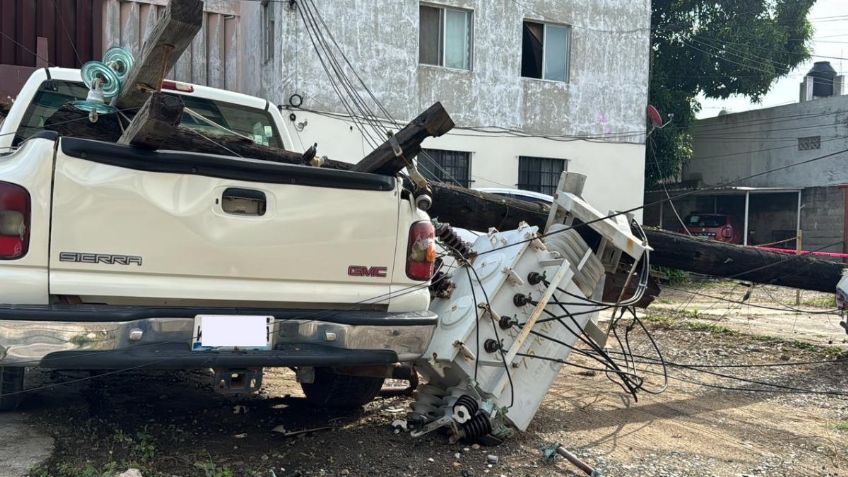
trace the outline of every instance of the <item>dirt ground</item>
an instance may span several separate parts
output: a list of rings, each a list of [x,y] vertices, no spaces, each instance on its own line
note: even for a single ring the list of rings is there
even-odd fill
[[[562,459],[543,464],[541,449],[556,442],[563,444],[607,476],[848,476],[848,361],[794,365],[799,362],[826,361],[844,357],[845,333],[834,315],[798,314],[797,321],[807,327],[808,320],[830,320],[838,329],[811,338],[782,331],[771,333],[774,322],[745,310],[703,311],[709,306],[730,308],[732,304],[681,292],[668,293],[644,319],[667,360],[677,365],[691,363],[714,366],[778,364],[782,366],[691,368],[670,366],[668,388],[658,395],[641,392],[637,402],[602,373],[565,366],[528,431],[499,446],[490,448],[450,443],[437,432],[419,439],[392,430],[391,421],[405,417],[411,397],[380,398],[360,412],[344,413],[308,408],[290,370],[267,371],[261,395],[239,400],[212,393],[206,373],[135,371],[89,378],[85,373],[57,372],[33,373],[29,386],[53,386],[30,393],[23,410],[33,422],[55,438],[56,449],[49,460],[29,473],[33,476],[111,476],[135,467],[147,476],[537,476],[584,475]],[[721,285],[687,284],[680,289],[740,300],[744,292],[728,283]],[[753,292],[749,303],[780,304],[794,300],[794,291],[770,289],[770,296]],[[662,383],[659,365],[641,363],[636,366],[646,375],[645,389],[656,391]],[[803,310],[830,310],[829,295],[810,295]],[[633,333],[633,352],[650,357],[650,344],[638,330]],[[332,428],[289,438],[272,430],[279,425],[291,431],[321,427]],[[703,371],[738,377],[750,381],[779,384],[783,389],[707,374]],[[592,366],[586,357],[574,357],[573,363]],[[497,464],[486,463],[488,454],[498,456]],[[83,381],[53,387],[79,378]]]

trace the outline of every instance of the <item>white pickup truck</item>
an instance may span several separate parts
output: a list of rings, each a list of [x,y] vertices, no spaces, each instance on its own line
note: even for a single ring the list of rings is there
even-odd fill
[[[256,389],[261,383],[261,367],[297,367],[308,398],[325,405],[356,406],[372,399],[380,389],[386,367],[418,358],[426,351],[438,319],[429,309],[429,285],[435,257],[433,224],[396,177],[343,171],[181,151],[152,151],[118,144],[59,136],[44,124],[66,102],[87,97],[78,69],[37,69],[18,96],[0,128],[0,314],[0,410],[14,408],[21,399],[25,367],[76,369],[179,368],[215,368],[217,387],[237,393]],[[219,126],[254,139],[258,143],[279,147],[290,145],[287,124],[276,107],[261,99],[202,86],[165,82],[164,89],[180,96],[195,115],[184,115],[181,125],[205,132]]]

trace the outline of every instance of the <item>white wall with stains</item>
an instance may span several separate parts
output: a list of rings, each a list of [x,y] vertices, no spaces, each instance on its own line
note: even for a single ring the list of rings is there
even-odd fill
[[[566,159],[568,170],[589,174],[585,195],[601,210],[626,209],[643,203],[643,187],[645,111],[648,93],[650,0],[435,0],[422,3],[471,10],[474,31],[471,71],[424,65],[418,63],[419,0],[313,0],[330,32],[366,84],[394,118],[405,123],[436,101],[442,102],[458,126],[445,137],[426,141],[425,148],[470,151],[473,187],[516,187],[519,155]],[[371,149],[350,120],[319,113],[347,113],[331,85],[307,33],[300,13],[286,2],[273,2],[274,57],[260,61],[260,87],[253,92],[285,106],[294,93],[304,98],[302,108],[292,110],[303,129],[291,147],[299,150],[317,142],[320,155],[355,162]],[[565,83],[520,77],[522,21],[526,19],[572,26],[569,82]],[[243,20],[256,26],[248,43],[256,45],[251,54],[261,53],[263,23],[260,7],[250,15],[243,13]],[[482,135],[468,129],[483,126],[513,129],[535,137],[520,138],[504,134]]]
[[[332,35],[366,84],[394,118],[403,124],[437,101],[441,101],[458,126],[445,137],[427,141],[424,147],[471,152],[471,172],[474,187],[516,187],[519,155],[566,159],[568,170],[589,174],[585,195],[601,210],[630,208],[642,203],[645,117],[648,89],[650,0],[432,0],[423,4],[472,10],[473,32],[472,67],[464,71],[418,63],[419,0],[312,0],[326,23],[325,35]],[[265,97],[284,106],[294,93],[303,98],[302,108],[292,110],[302,128],[290,149],[301,150],[317,142],[320,154],[354,163],[371,149],[349,119],[325,114],[347,113],[332,86],[305,28],[301,13],[284,0],[207,0],[204,29],[174,69],[175,78]],[[526,19],[571,26],[570,76],[567,83],[521,78],[522,21]],[[166,0],[107,0],[106,5],[118,5],[118,25],[110,35],[137,50],[147,25]],[[535,137],[520,137],[503,133],[481,135],[469,129],[493,125]],[[345,74],[353,79],[353,72],[344,65]],[[366,97],[366,92],[357,85],[357,92]]]

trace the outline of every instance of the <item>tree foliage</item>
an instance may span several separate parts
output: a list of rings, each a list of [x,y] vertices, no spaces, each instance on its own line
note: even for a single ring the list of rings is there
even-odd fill
[[[676,177],[682,165],[692,156],[691,141],[688,129],[700,107],[696,99],[699,93],[711,98],[726,98],[733,94],[743,95],[757,101],[768,92],[775,80],[787,74],[810,57],[809,42],[813,29],[806,18],[815,0],[652,0],[652,44],[650,102],[664,114],[674,114],[671,123],[664,129],[655,131],[648,139],[646,163],[646,181],[649,188],[664,179]]]

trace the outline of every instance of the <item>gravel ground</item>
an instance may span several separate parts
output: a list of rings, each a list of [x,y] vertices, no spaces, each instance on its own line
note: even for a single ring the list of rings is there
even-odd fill
[[[291,371],[268,370],[260,395],[240,400],[214,394],[204,372],[126,372],[32,392],[24,407],[34,421],[56,439],[56,450],[48,462],[31,472],[31,476],[112,476],[135,467],[145,476],[513,476],[568,476],[583,475],[566,461],[543,464],[540,448],[560,442],[607,476],[848,476],[848,399],[830,392],[848,393],[848,361],[840,363],[734,368],[702,368],[751,381],[779,384],[784,392],[761,392],[778,389],[672,366],[667,390],[657,395],[641,392],[637,402],[601,373],[565,366],[528,431],[492,448],[450,443],[437,433],[415,440],[405,433],[393,433],[391,422],[406,415],[410,397],[380,398],[359,412],[341,413],[307,407]],[[721,365],[755,365],[830,360],[843,356],[840,349],[770,336],[766,328],[757,337],[725,326],[722,322],[692,316],[686,293],[664,295],[664,305],[675,309],[656,309],[645,320],[667,360],[676,364]],[[30,386],[56,384],[88,375],[69,372],[34,372]],[[639,362],[636,366],[646,377],[645,389],[657,392],[662,386],[661,367]],[[650,343],[636,329],[631,338],[635,354],[652,357]],[[281,424],[287,431],[328,427],[332,428],[288,438],[272,430]],[[775,303],[774,297],[752,296],[752,302]],[[731,283],[710,289],[710,294],[733,288]],[[574,364],[593,365],[584,357],[574,357]],[[497,465],[486,462],[489,454],[498,456]],[[824,301],[806,306],[827,309]],[[823,394],[796,393],[797,388]],[[689,289],[705,291],[701,283]]]

